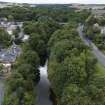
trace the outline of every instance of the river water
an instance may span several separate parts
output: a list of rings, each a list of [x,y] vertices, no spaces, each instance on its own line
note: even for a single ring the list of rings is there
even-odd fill
[[[47,67],[48,64],[47,61],[44,67],[39,67],[40,73],[40,80],[37,86],[37,104],[40,105],[53,105],[52,102],[49,97],[50,95],[50,83],[48,79],[48,73],[47,72],[48,68]]]

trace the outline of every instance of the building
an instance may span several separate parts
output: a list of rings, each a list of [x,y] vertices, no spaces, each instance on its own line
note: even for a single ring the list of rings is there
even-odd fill
[[[3,72],[6,73],[10,72],[11,68],[11,64],[15,62],[17,57],[21,54],[21,48],[15,44],[13,42],[13,45],[8,49],[1,49],[0,52],[0,63],[3,64],[4,67]]]

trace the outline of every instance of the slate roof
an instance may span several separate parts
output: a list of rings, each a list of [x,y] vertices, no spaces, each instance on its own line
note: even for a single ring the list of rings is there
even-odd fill
[[[17,57],[18,56],[19,56],[21,52],[21,48],[18,46],[14,44],[13,44],[10,48],[6,50],[7,49],[2,49],[0,52],[0,62],[11,62],[9,63],[15,62],[15,61]]]

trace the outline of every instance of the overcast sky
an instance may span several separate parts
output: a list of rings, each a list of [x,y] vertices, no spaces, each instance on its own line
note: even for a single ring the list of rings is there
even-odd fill
[[[60,4],[67,3],[79,3],[92,4],[105,4],[105,0],[0,0],[1,1],[2,1],[6,2],[4,1],[9,2],[15,2],[24,3],[22,2],[27,3],[32,3],[39,4],[42,3],[40,4],[51,3],[56,3]]]

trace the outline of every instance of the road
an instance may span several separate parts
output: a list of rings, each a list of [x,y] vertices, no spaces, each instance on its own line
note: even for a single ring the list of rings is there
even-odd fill
[[[77,29],[78,32],[80,37],[85,44],[90,47],[91,47],[92,51],[92,52],[96,57],[99,62],[104,66],[105,66],[105,56],[96,46],[92,41],[84,37],[83,28],[84,26],[83,25],[79,25]]]
[[[0,105],[2,105],[2,104],[4,97],[4,82],[1,78],[0,81]]]
[[[50,83],[48,79],[47,68],[47,62],[44,67],[41,67],[39,68],[40,72],[40,81],[38,85],[37,86],[37,104],[40,105],[52,105],[52,103],[49,97],[50,95]]]

